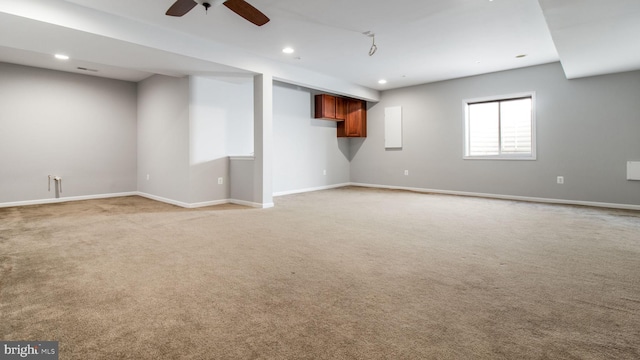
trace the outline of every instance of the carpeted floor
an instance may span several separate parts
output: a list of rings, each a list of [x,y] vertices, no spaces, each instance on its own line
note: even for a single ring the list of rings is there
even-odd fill
[[[332,190],[278,197],[275,208],[262,210],[230,205],[188,210],[138,197],[130,197],[0,209],[0,340],[52,340],[60,342],[60,359],[584,359],[640,359],[640,212],[552,205],[349,187]]]

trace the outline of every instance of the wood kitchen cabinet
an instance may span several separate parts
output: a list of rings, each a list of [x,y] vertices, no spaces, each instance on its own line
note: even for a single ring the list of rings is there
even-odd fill
[[[361,100],[351,99],[346,99],[346,116],[345,120],[337,124],[337,137],[366,137],[367,124],[366,121],[367,119],[366,102]]]
[[[315,118],[320,118],[330,120],[341,121],[345,120],[346,116],[345,99],[335,96],[327,94],[321,94],[315,96]]]
[[[320,94],[315,96],[315,118],[337,121],[337,137],[366,137],[366,102],[361,100],[347,98],[326,94]]]

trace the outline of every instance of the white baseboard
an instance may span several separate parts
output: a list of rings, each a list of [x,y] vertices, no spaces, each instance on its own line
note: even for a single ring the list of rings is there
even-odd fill
[[[188,209],[219,205],[230,203],[229,199],[216,200],[212,201],[195,203],[187,203],[175,200],[154,195],[142,192],[137,192],[137,195],[153,200],[170,204],[185,208],[190,208]]]
[[[389,189],[404,190],[417,192],[441,194],[446,195],[451,195],[477,197],[498,199],[533,202],[555,204],[574,205],[596,207],[630,210],[640,210],[640,205],[609,203],[556,199],[533,197],[516,196],[496,194],[480,193],[443,190],[397,186],[391,186],[374,184],[358,183],[351,183],[352,186],[357,186],[375,188]]]
[[[64,197],[49,199],[43,199],[24,201],[0,203],[0,208],[48,204],[61,203],[75,201],[100,199],[130,196],[139,196],[154,200],[186,208],[197,208],[225,204],[233,202],[233,200],[226,199],[206,202],[194,203],[191,204],[178,201],[137,191],[132,192],[90,195],[84,196],[68,197]],[[264,207],[261,205],[257,204],[255,205],[247,205],[254,207]]]
[[[403,190],[426,193],[431,193],[447,195],[467,196],[498,199],[533,202],[544,203],[598,207],[640,211],[640,205],[609,203],[556,199],[493,194],[468,192],[432,189],[409,187],[361,183],[344,183],[333,185],[275,193],[273,196],[281,196],[307,192],[332,189],[347,186],[357,186],[373,188]],[[262,209],[274,207],[274,203],[268,203],[264,204],[234,199],[227,199],[196,203],[191,204],[149,194],[135,191],[136,192],[129,192],[68,197],[12,202],[0,203],[0,208],[35,205],[61,203],[66,202],[110,198],[116,197],[133,196],[137,195],[150,199],[186,208],[196,208],[219,205],[230,203]]]
[[[204,202],[187,204],[186,208],[198,208],[226,204],[230,203],[230,199],[225,199],[223,200],[219,200]]]
[[[336,184],[318,187],[309,188],[293,190],[273,193],[274,197],[294,194],[301,193],[316,191],[325,190],[343,187],[348,186],[353,184],[349,183],[342,183],[340,184]]]
[[[124,192],[122,193],[100,194],[83,196],[65,197],[56,198],[48,199],[43,199],[24,201],[12,202],[0,203],[0,208],[8,207],[12,207],[33,205],[50,204],[67,202],[76,201],[89,200],[109,198],[118,197],[131,196],[138,195],[138,192]]]
[[[165,203],[181,207],[186,208],[190,205],[189,204],[175,200],[154,195],[142,192],[137,192],[137,195],[149,199]]]
[[[229,203],[246,206],[250,207],[263,209],[267,208],[271,208],[274,207],[274,203],[268,203],[264,204],[246,201],[242,200],[235,199],[231,199],[230,198]]]
[[[218,205],[227,204],[231,203],[255,208],[269,208],[275,205],[272,203],[263,204],[241,200],[233,199],[225,199],[206,202],[194,203],[187,203],[174,200],[158,196],[140,192],[137,192],[138,195],[149,199],[166,203],[174,205],[185,208],[198,208]]]

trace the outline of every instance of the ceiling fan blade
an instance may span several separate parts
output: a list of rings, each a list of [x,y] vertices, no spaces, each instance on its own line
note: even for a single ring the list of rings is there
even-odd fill
[[[245,1],[243,0],[228,0],[224,2],[225,6],[231,10],[245,19],[258,26],[262,26],[271,20],[265,15],[257,9]]]
[[[167,10],[166,15],[171,16],[181,17],[187,13],[197,5],[197,2],[193,0],[178,0]]]

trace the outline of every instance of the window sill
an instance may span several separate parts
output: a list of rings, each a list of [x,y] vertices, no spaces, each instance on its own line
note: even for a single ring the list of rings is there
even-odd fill
[[[537,160],[536,156],[463,156],[463,160],[514,160],[529,161],[533,161]]]

